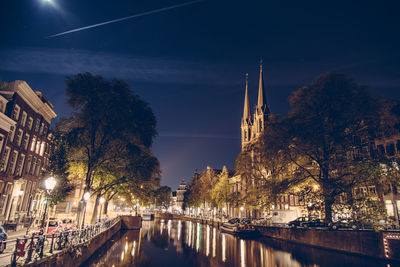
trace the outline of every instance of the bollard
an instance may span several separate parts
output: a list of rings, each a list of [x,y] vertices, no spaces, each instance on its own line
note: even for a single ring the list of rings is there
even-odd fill
[[[40,259],[43,258],[44,252],[45,235],[44,234],[41,236],[39,236],[38,240],[38,244],[36,244],[41,246],[40,249],[40,253],[39,255]]]
[[[55,234],[53,232],[52,237],[52,238],[50,250],[49,252],[52,254],[53,252],[53,248],[54,238]]]
[[[18,251],[19,238],[17,238],[16,241],[15,250],[12,258],[11,265],[12,266],[16,266],[16,259]]]
[[[34,248],[33,243],[34,245],[34,234],[32,234],[31,240],[29,245],[27,258],[26,259],[25,263],[29,263],[32,259],[32,256]]]

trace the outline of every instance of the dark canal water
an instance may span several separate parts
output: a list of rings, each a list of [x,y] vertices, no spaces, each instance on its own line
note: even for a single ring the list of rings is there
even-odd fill
[[[142,230],[121,231],[96,254],[83,266],[104,266],[116,267],[125,266],[169,266],[173,267],[188,266],[236,266],[240,267],[265,266],[340,266],[393,266],[381,261],[368,258],[352,256],[304,246],[291,244],[281,241],[277,241],[265,238],[260,238],[256,240],[242,239],[228,234],[222,233],[216,228],[198,223],[188,222],[177,220],[163,220],[151,222],[143,222]]]

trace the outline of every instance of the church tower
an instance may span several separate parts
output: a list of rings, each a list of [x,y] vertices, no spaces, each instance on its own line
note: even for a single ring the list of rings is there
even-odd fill
[[[263,64],[261,59],[260,64],[260,72],[259,81],[258,96],[258,100],[254,115],[253,124],[253,131],[255,135],[256,138],[260,136],[260,134],[264,131],[265,125],[268,119],[268,116],[270,112],[267,103],[265,93],[263,78]]]
[[[257,104],[255,107],[253,117],[251,116],[250,109],[250,105],[248,93],[248,74],[246,74],[245,95],[243,116],[241,121],[242,145],[242,149],[248,144],[259,137],[264,131],[266,122],[268,121],[268,117],[270,113],[267,103],[263,79],[263,66],[261,60],[260,65],[260,71],[258,91],[258,99]]]
[[[242,148],[250,142],[252,134],[251,130],[252,128],[252,124],[250,110],[250,106],[248,92],[248,75],[246,72],[245,92],[244,104],[244,108],[243,115],[241,123],[242,143]]]

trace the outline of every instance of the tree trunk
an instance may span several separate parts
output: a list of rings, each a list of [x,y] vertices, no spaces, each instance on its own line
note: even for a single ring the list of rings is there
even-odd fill
[[[326,196],[324,197],[325,203],[325,219],[328,223],[332,222],[332,206],[334,202],[332,198],[330,196]]]
[[[98,206],[101,195],[99,194],[97,194],[96,197],[95,204],[94,202],[93,212],[91,220],[91,224],[95,224],[97,222],[98,218]]]
[[[101,212],[105,215],[107,215],[109,201],[110,200],[106,199],[103,205],[103,212]]]
[[[83,215],[84,205],[83,194],[82,197],[80,201],[78,203],[77,218],[76,217],[77,226],[79,226],[79,228],[82,224]]]

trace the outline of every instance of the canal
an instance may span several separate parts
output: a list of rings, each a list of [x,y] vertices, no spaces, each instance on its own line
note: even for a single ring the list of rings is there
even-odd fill
[[[159,220],[150,222],[143,222],[142,230],[121,231],[110,240],[94,255],[83,265],[92,267],[105,266],[115,267],[126,266],[169,266],[173,267],[188,266],[268,266],[378,266],[391,266],[384,262],[364,257],[353,256],[320,249],[273,240],[267,238],[245,239],[221,232],[215,227],[192,222],[177,220]]]

